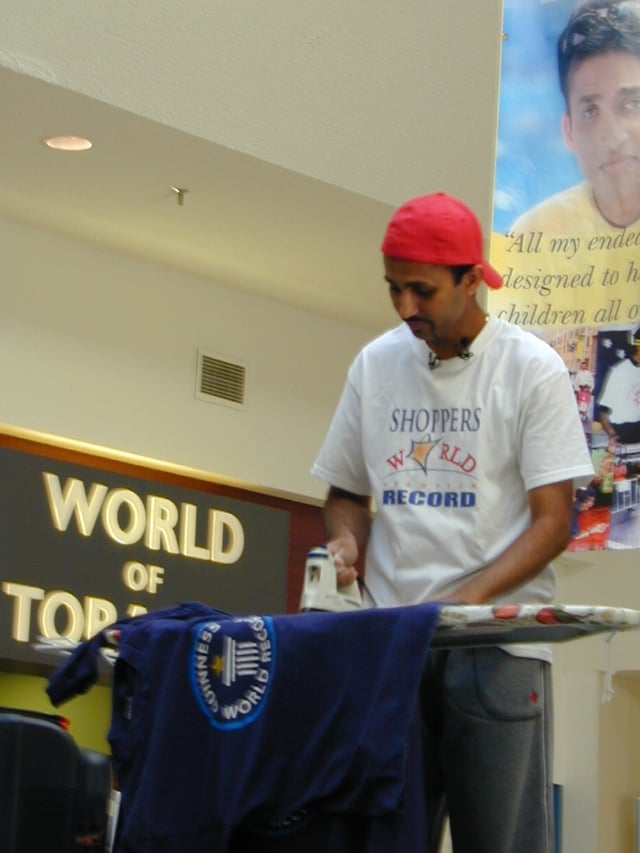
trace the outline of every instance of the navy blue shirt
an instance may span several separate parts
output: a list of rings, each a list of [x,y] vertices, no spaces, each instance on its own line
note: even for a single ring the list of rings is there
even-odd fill
[[[370,853],[401,849],[406,853],[425,850],[426,826],[422,790],[417,696],[421,674],[440,608],[434,604],[344,613],[311,613],[282,616],[231,616],[193,603],[123,621],[114,627],[120,631],[119,652],[113,675],[113,712],[109,740],[122,796],[117,850],[141,853],[194,853],[231,850],[234,832],[239,826],[269,837],[288,837],[322,814],[359,820],[360,850]],[[74,694],[74,681],[87,690],[91,658],[99,654],[99,637],[81,647],[50,681],[49,693],[55,705]]]

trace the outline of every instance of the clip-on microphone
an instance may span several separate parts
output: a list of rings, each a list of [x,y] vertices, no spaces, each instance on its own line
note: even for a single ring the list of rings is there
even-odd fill
[[[458,357],[464,360],[468,360],[474,355],[470,348],[472,342],[470,338],[465,337],[460,340],[460,350],[458,354]],[[429,351],[428,362],[430,370],[435,370],[441,363],[441,359],[433,351]]]
[[[470,349],[471,339],[467,337],[463,337],[460,342],[460,351],[458,357],[464,360],[470,359],[473,355],[473,353]]]

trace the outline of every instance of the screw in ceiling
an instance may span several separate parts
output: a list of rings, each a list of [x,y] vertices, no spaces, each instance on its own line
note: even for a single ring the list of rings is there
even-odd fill
[[[176,200],[178,205],[181,206],[184,204],[184,200],[185,194],[189,191],[187,188],[183,188],[175,186],[172,186],[171,189],[176,195]]]

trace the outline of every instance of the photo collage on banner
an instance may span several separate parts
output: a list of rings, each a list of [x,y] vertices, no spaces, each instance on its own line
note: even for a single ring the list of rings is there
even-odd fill
[[[573,530],[569,551],[640,548],[640,0],[505,0],[498,140],[490,262],[505,276],[503,289],[489,293],[490,313],[522,326],[543,338],[560,354],[568,368],[595,471],[594,481],[575,492]]]

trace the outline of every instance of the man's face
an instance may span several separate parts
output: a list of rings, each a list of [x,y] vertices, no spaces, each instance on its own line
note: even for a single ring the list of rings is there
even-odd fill
[[[570,71],[568,82],[569,101],[568,112],[563,118],[563,130],[567,146],[576,156],[584,176],[592,186],[598,206],[604,217],[613,224],[621,226],[631,224],[640,214],[640,58],[626,52],[612,52],[584,60]]]
[[[471,301],[470,296],[477,288],[474,274],[467,274],[457,286],[450,268],[442,266],[401,260],[384,257],[385,275],[394,308],[416,337],[424,341],[433,348],[444,347],[445,351],[450,347],[459,347],[461,332]]]

